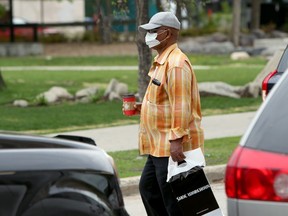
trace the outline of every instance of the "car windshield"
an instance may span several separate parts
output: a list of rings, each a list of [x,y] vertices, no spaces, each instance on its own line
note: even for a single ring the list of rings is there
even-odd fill
[[[283,54],[278,67],[278,72],[282,72],[281,73],[285,71],[288,67],[288,48],[286,48]]]
[[[285,74],[285,78],[275,93],[271,98],[267,101],[268,103],[263,110],[259,118],[255,124],[248,137],[245,143],[245,146],[266,151],[276,152],[286,154],[288,154],[288,134],[287,132],[288,116],[287,112],[288,108],[288,93],[287,95],[288,76]]]

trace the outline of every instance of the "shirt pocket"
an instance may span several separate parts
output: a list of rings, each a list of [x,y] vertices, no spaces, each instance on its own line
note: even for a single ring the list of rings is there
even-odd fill
[[[148,101],[147,104],[147,116],[151,121],[150,128],[153,129],[157,130],[161,132],[169,132],[171,128],[171,109],[170,104],[164,104],[158,105],[160,104],[153,103],[150,101]]]
[[[153,104],[162,104],[166,102],[167,99],[168,101],[168,96],[163,82],[159,81],[160,82],[159,85],[155,84],[151,81],[149,85],[147,90],[148,90],[147,100]]]

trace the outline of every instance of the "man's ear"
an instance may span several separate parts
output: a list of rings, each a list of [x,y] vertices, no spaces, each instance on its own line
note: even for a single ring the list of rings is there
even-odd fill
[[[170,38],[172,37],[172,33],[171,29],[168,28],[167,31],[167,37]]]
[[[170,30],[169,28],[170,36],[173,40],[177,41],[178,37],[179,31],[175,29],[171,29],[170,27]]]

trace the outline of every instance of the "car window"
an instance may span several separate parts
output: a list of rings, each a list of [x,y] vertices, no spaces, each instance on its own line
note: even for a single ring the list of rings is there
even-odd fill
[[[255,124],[248,137],[244,145],[249,147],[267,151],[277,152],[281,153],[288,154],[288,132],[287,128],[288,124],[288,96],[287,92],[288,80],[287,74],[284,78],[285,78],[277,90],[267,102],[268,102],[262,111],[262,112]]]
[[[279,63],[278,68],[278,72],[284,72],[288,67],[288,48],[286,48]]]

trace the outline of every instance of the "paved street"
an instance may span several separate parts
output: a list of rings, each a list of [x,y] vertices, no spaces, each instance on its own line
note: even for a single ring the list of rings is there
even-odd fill
[[[124,199],[125,205],[127,210],[130,215],[131,216],[147,216],[139,194],[133,194],[135,195],[125,196]],[[212,189],[213,191],[217,201],[224,215],[228,215],[227,214],[226,197],[224,189],[224,184],[222,183],[213,183],[212,185],[211,183]]]

